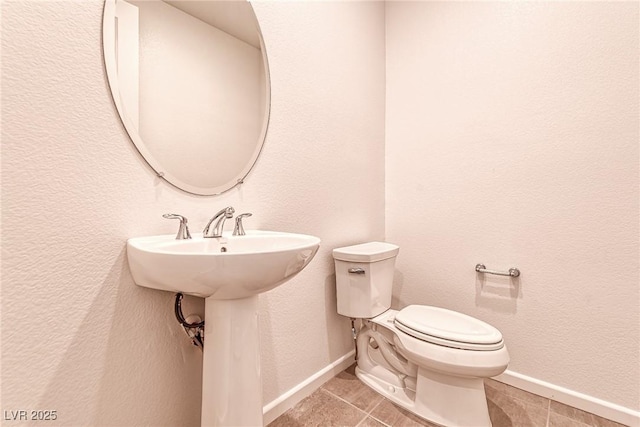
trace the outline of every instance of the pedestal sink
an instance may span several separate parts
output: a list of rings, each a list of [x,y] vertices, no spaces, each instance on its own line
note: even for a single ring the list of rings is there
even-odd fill
[[[196,234],[190,240],[175,240],[175,235],[152,236],[129,239],[127,245],[128,262],[135,282],[139,286],[205,297],[205,334],[203,359],[202,426],[262,426],[263,422],[258,323],[258,295],[282,284],[305,268],[317,252],[320,241],[317,237],[299,234],[264,231],[249,231],[243,236],[224,235],[220,238],[203,238],[201,234]]]

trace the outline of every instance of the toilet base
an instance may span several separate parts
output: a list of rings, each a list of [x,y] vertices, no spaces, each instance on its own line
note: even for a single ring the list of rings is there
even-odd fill
[[[380,394],[407,410],[426,420],[443,426],[478,427],[491,427],[484,387],[483,378],[460,377],[445,375],[420,367],[418,371],[416,392],[390,384],[379,378],[356,367],[356,376],[364,383]]]

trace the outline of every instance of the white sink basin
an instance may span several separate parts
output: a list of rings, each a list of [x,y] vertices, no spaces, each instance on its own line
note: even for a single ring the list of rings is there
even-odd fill
[[[201,234],[194,234],[193,239],[183,240],[176,240],[174,235],[167,235],[133,238],[128,240],[127,247],[129,266],[136,284],[145,287],[221,300],[246,298],[272,289],[283,283],[302,270],[313,258],[319,247],[320,239],[309,235],[264,231],[247,231],[246,236],[232,236],[226,233],[220,238],[203,238]]]

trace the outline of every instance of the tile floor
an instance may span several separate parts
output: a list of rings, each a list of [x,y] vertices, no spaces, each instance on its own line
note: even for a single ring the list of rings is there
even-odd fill
[[[360,427],[411,426],[435,426],[400,408],[359,381],[354,374],[355,365],[353,365],[329,381],[304,400],[272,422],[269,427],[345,426]],[[521,390],[493,380],[485,380],[485,387],[490,415],[494,427],[621,427],[622,425],[600,417]]]

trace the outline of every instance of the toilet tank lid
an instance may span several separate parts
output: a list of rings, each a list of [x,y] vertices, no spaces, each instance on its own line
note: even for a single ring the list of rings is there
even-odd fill
[[[390,243],[382,242],[370,242],[351,246],[333,249],[333,255],[334,259],[343,261],[356,262],[374,262],[383,260],[397,256],[399,250],[398,246]]]

